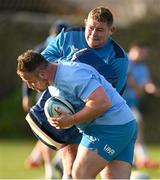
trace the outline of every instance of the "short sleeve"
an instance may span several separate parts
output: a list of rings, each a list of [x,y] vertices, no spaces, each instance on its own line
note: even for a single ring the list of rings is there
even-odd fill
[[[92,93],[98,88],[102,86],[93,76],[91,79],[90,78],[88,82],[82,81],[84,82],[81,82],[78,86],[77,93],[80,98],[81,99],[85,102]]]

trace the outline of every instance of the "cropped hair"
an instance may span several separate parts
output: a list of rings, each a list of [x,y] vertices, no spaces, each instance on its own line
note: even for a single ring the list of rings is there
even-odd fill
[[[113,16],[110,10],[107,8],[100,6],[102,7],[97,7],[90,11],[88,15],[88,18],[92,18],[92,19],[97,21],[100,22],[104,22],[108,24],[110,27],[113,23]]]
[[[37,53],[32,50],[27,50],[27,51],[20,55],[17,59],[18,64],[17,65],[17,72],[18,74],[22,72],[31,72],[35,71],[38,67],[43,67],[43,68],[48,66],[48,63],[43,56],[39,53]]]

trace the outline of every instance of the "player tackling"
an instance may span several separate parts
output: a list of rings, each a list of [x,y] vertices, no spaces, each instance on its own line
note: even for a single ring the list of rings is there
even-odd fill
[[[79,144],[76,158],[73,165],[72,174],[73,179],[92,179],[96,178],[97,174],[107,166],[110,174],[110,179],[114,177],[116,179],[130,179],[131,167],[133,156],[134,146],[137,134],[137,125],[134,116],[124,100],[108,81],[92,67],[83,63],[75,62],[71,62],[49,63],[42,55],[29,50],[18,57],[17,73],[23,80],[27,82],[28,86],[38,91],[44,91],[48,86],[52,86],[56,89],[55,96],[62,96],[73,105],[76,113],[72,115],[66,113],[60,109],[56,109],[61,115],[58,117],[54,117],[49,119],[50,124],[56,128],[61,129],[75,125],[79,128],[82,133],[82,140],[75,142]],[[83,52],[78,54],[75,58],[88,58],[86,51],[89,51],[94,56],[95,55],[93,51],[88,49]],[[113,162],[115,166],[110,166]],[[116,173],[111,173],[116,170]]]

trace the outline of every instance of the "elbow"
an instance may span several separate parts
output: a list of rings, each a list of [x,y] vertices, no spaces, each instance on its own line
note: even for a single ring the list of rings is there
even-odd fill
[[[103,104],[102,102],[102,107],[103,111],[106,111],[112,107],[112,102],[107,100],[106,102],[105,99]]]
[[[107,110],[111,108],[112,107],[112,103],[110,102],[109,101],[106,105]]]

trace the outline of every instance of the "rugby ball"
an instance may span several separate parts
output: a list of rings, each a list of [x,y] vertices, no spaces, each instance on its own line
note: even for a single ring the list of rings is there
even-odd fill
[[[73,114],[75,113],[74,109],[70,103],[63,98],[61,97],[50,97],[46,102],[44,107],[44,111],[47,118],[52,117],[59,116],[59,114],[55,109],[58,107],[69,114]]]
[[[40,103],[38,102],[35,106],[31,107],[31,108],[25,119],[29,125],[33,133],[36,137],[37,139],[41,141],[48,146],[53,149],[59,149],[64,146],[64,145],[69,143],[72,138],[78,135],[79,135],[79,130],[75,127],[77,126],[73,126],[69,128],[63,129],[57,129],[50,124],[45,114],[44,110],[45,108],[46,114],[49,116],[55,115],[54,107],[58,105],[58,106],[62,108],[66,107],[65,108],[64,110],[70,113],[74,113],[74,109],[73,109],[72,105],[63,98],[58,97],[54,97],[50,98],[51,96],[48,90],[44,92],[40,98],[41,98],[41,102]],[[47,100],[47,104],[46,102]]]

